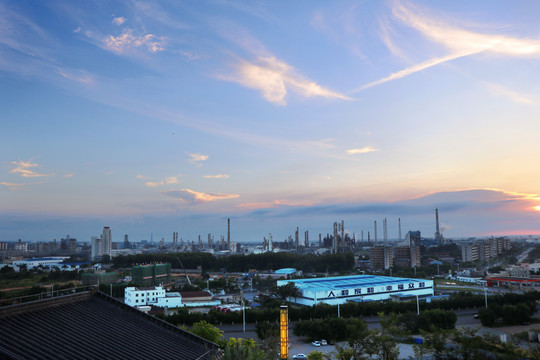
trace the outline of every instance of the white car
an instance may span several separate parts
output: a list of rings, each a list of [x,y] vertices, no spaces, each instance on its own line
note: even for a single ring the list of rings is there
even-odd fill
[[[320,347],[321,345],[322,344],[318,341],[314,341],[313,340],[312,345],[316,347]]]
[[[301,354],[294,355],[293,358],[295,360],[307,359],[307,356],[305,354],[299,353]]]
[[[327,345],[327,341],[323,339],[323,340],[320,341],[320,343],[322,346],[326,346]]]

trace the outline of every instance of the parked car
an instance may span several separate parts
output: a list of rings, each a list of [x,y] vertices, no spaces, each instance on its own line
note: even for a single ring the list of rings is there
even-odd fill
[[[301,353],[299,354],[297,354],[293,356],[293,358],[294,360],[298,360],[307,359],[307,356],[305,354]]]
[[[322,346],[326,346],[327,345],[327,341],[323,339],[323,340],[320,341],[320,343]]]
[[[322,344],[318,341],[314,341],[313,340],[312,345],[316,347],[320,347],[321,345]]]
[[[480,317],[478,313],[476,313],[476,315],[475,313],[473,317],[476,319],[478,319]]]

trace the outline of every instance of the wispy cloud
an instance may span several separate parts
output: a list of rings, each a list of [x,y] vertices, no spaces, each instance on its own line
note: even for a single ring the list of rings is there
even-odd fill
[[[173,176],[174,177],[168,177],[161,181],[155,182],[145,182],[145,185],[149,187],[156,187],[166,185],[175,184],[179,183],[179,182],[178,178]]]
[[[162,192],[166,195],[183,200],[184,201],[192,203],[196,203],[213,202],[213,201],[231,199],[239,198],[240,195],[236,194],[210,193],[199,192],[189,189],[182,189],[180,190],[173,190]]]
[[[202,177],[207,178],[222,179],[226,179],[230,177],[229,175],[223,174],[218,174],[216,175],[205,175]]]
[[[280,105],[286,105],[285,98],[289,90],[304,97],[314,97],[335,98],[345,100],[352,100],[344,95],[325,88],[311,80],[306,78],[300,74],[291,66],[273,56],[267,56],[265,57],[260,57],[254,62],[250,62],[242,60],[236,65],[236,73],[232,75],[224,75],[220,76],[221,79],[238,83],[246,87],[260,91],[265,99],[270,102]]]
[[[418,6],[414,6],[409,3],[395,1],[392,10],[393,15],[404,24],[420,32],[423,36],[451,51],[448,55],[436,57],[408,67],[402,70],[393,73],[385,77],[362,86],[353,91],[356,92],[394,80],[400,79],[404,77],[446,62],[459,58],[484,52],[510,56],[531,56],[536,57],[540,56],[540,40],[520,38],[504,35],[481,33],[450,25],[447,20],[434,17]],[[388,28],[383,28],[383,40],[393,53],[397,51],[389,36]]]
[[[400,2],[395,2],[393,9],[393,14],[405,24],[416,29],[425,36],[438,43],[443,45],[457,53],[476,53],[487,51],[512,56],[536,56],[540,55],[540,40],[524,39],[503,35],[487,34],[479,33],[449,25],[445,20],[419,14],[426,13],[423,9]]]
[[[115,17],[114,19],[113,17],[112,23],[116,25],[120,26],[126,22],[127,20],[126,18],[122,17]]]
[[[209,156],[196,153],[189,153],[189,162],[195,164],[199,167],[202,166],[201,162],[208,160]]]
[[[288,200],[275,200],[268,202],[258,202],[244,203],[237,205],[237,207],[249,210],[254,210],[268,208],[275,208],[285,206],[301,206],[303,207],[312,206],[315,204],[312,202],[296,202]]]
[[[95,81],[94,80],[93,76],[92,76],[88,73],[85,71],[77,71],[77,73],[70,72],[65,70],[58,70],[57,73],[63,77],[67,79],[73,80],[80,83],[87,85],[93,85]]]
[[[507,88],[501,85],[490,82],[484,82],[485,87],[492,93],[498,96],[502,96],[507,98],[514,102],[522,104],[530,105],[534,105],[537,103],[533,98],[533,97],[527,94],[520,93]]]
[[[30,161],[24,162],[26,161],[14,161],[9,163],[13,165],[13,167],[10,171],[10,173],[17,174],[23,177],[42,177],[53,176],[55,173],[49,173],[47,174],[38,172],[30,169],[40,166],[38,164]]]
[[[370,147],[372,146],[365,146],[367,147],[359,148],[355,148],[346,150],[347,153],[351,155],[362,154],[379,151],[381,149]]]
[[[70,178],[76,175],[73,173],[68,173],[63,176],[65,178]]]
[[[421,63],[413,65],[404,69],[391,74],[381,79],[372,82],[362,86],[353,91],[356,92],[364,90],[368,88],[388,82],[394,80],[400,79],[404,77],[420,71],[443,63],[452,60],[465,56],[473,54],[471,53],[458,53],[442,57],[436,58],[431,59]]]
[[[19,183],[5,182],[0,182],[0,185],[3,185],[9,187],[10,190],[13,191],[20,190],[21,188],[22,187],[26,185],[26,184]]]
[[[118,36],[110,35],[106,36],[103,41],[105,48],[115,53],[122,54],[129,51],[129,50],[142,47],[147,49],[150,52],[155,53],[164,50],[166,37],[162,36],[157,36],[153,34],[136,35],[133,29],[126,28]]]

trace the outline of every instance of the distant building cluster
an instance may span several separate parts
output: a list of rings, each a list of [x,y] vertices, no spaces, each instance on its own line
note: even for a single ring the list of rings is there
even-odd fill
[[[462,255],[462,262],[476,261],[478,260],[483,261],[498,257],[501,253],[511,248],[510,239],[501,237],[499,238],[494,238],[487,240],[468,243],[464,243],[461,245]]]
[[[394,246],[374,246],[370,248],[370,269],[373,271],[380,271],[392,268],[393,266],[408,267],[415,267],[421,265],[421,256],[420,252],[421,240],[421,235],[420,231],[409,231],[406,235],[405,241]]]

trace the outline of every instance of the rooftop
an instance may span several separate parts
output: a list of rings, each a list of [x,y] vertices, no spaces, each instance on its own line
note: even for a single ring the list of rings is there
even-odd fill
[[[209,360],[214,358],[218,350],[217,345],[129,306],[115,299],[98,292],[85,292],[66,296],[8,306],[0,307],[0,359],[119,359],[123,358],[136,359],[148,359],[152,358],[190,360],[194,359]]]
[[[383,276],[367,275],[354,275],[352,276],[329,277],[321,278],[313,278],[289,280],[289,282],[293,282],[301,289],[305,289],[309,288],[315,291],[319,291],[331,289],[339,290],[342,289],[357,288],[374,286],[400,284],[422,281],[427,281],[424,280]]]
[[[207,291],[188,291],[184,292],[181,292],[180,295],[184,298],[203,297],[212,297],[212,294]]]

